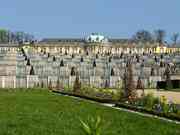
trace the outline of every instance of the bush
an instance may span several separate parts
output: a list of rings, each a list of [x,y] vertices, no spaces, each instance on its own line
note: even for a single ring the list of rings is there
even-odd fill
[[[64,91],[69,92],[73,91],[73,87],[70,87],[66,85],[64,87]]]
[[[146,94],[148,95],[144,96],[142,102],[143,100],[143,106],[144,106],[149,109],[152,109],[154,104],[154,98],[153,94]]]
[[[95,91],[94,88],[90,87],[86,85],[82,85],[84,86],[81,86],[80,93],[83,95],[91,96],[94,95]]]

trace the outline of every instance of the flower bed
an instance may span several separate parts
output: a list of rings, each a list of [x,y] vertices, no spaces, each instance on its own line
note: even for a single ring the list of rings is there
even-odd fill
[[[124,103],[119,103],[121,102],[117,103],[116,102],[115,107],[119,107],[135,111],[142,112],[142,113],[146,113],[154,115],[161,117],[162,117],[173,120],[180,121],[180,115],[173,113],[158,112],[154,110],[148,109],[144,107],[136,106]]]
[[[118,102],[116,101],[111,99],[107,99],[98,97],[92,97],[84,95],[78,94],[76,92],[76,94],[72,92],[69,92],[65,91],[67,92],[53,90],[53,92],[62,94],[63,95],[73,96],[85,99],[95,101],[101,103],[109,103],[114,104]]]

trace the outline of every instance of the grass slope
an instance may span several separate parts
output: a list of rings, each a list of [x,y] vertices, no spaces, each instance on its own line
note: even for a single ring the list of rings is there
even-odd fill
[[[90,103],[86,101],[75,99],[68,97],[61,96],[56,94],[45,91],[22,91],[10,92],[0,91],[0,135],[83,135],[79,121],[79,117],[80,118],[86,121],[88,116],[93,116],[100,115],[103,120],[103,135],[180,135],[180,125],[178,125],[151,118],[149,118],[130,113],[112,109],[107,107],[101,106],[95,103]]]

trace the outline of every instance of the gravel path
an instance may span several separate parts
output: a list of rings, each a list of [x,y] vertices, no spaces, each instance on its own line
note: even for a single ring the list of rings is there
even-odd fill
[[[154,95],[159,97],[164,96],[170,101],[172,101],[176,103],[176,104],[180,104],[180,92],[167,91],[163,91],[151,90],[145,90],[146,95],[148,93],[153,93]],[[140,94],[143,92],[140,90],[138,90],[138,93]]]

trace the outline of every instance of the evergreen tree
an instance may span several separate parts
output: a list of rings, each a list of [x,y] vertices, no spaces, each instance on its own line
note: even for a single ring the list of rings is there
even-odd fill
[[[114,69],[112,67],[111,72],[111,76],[115,76]]]
[[[113,58],[109,57],[109,63],[111,63],[111,59]]]
[[[50,57],[50,53],[48,53],[48,59]]]
[[[27,56],[25,54],[24,58],[25,56],[25,62],[27,60]]]
[[[51,90],[53,89],[52,84],[51,78],[48,85],[48,89]]]
[[[57,61],[56,60],[55,56],[53,56],[53,62]]]
[[[75,76],[76,75],[75,72],[75,68],[73,66],[71,69],[71,76]]]
[[[156,56],[155,57],[154,59],[157,64],[158,60]]]
[[[67,55],[67,51],[65,51],[65,55]]]
[[[98,59],[98,54],[96,54],[96,59]]]
[[[29,60],[28,58],[27,63],[26,65],[28,66],[32,65],[30,63],[30,58]]]
[[[154,76],[155,74],[154,68],[152,66],[151,71],[151,76]]]
[[[73,53],[72,55],[72,59],[75,57]]]
[[[93,63],[93,67],[96,67],[96,61],[94,59]]]
[[[84,60],[82,56],[80,61],[83,62]]]
[[[124,54],[123,55],[123,51],[120,55],[120,59],[122,59]]]
[[[64,65],[63,59],[62,61],[61,59],[60,66],[61,67],[65,66]]]
[[[24,56],[25,52],[23,48],[21,48],[21,51]]]
[[[32,65],[31,67],[30,71],[30,75],[35,75],[34,69]]]

